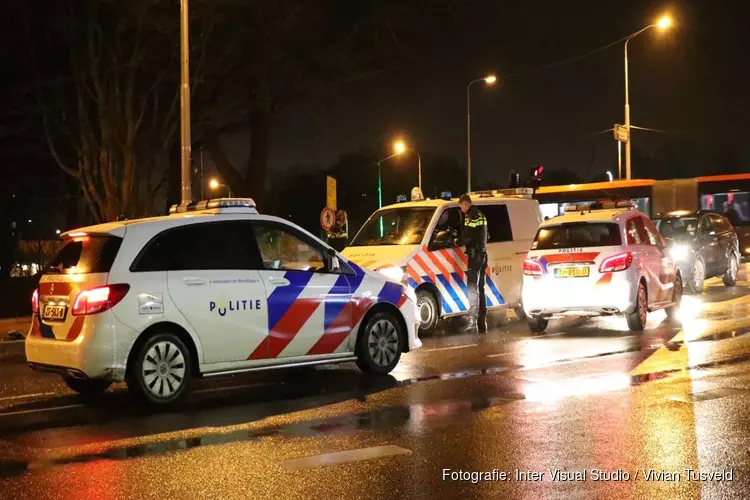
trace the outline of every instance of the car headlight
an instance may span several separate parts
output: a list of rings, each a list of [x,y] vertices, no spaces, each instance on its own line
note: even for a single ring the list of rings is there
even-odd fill
[[[687,258],[689,253],[689,249],[687,245],[682,244],[671,247],[670,254],[674,260],[683,260]]]
[[[378,272],[382,274],[390,280],[403,284],[407,284],[407,275],[404,269],[405,268],[393,266],[395,267],[388,267],[379,269]]]

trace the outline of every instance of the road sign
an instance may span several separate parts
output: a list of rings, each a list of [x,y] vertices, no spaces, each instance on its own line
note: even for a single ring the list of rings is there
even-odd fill
[[[331,210],[335,212],[337,208],[337,187],[336,178],[327,175],[326,180],[326,207]]]
[[[624,125],[614,124],[614,137],[616,141],[623,142],[628,142],[629,138],[628,130]]]
[[[324,208],[320,215],[320,219],[321,227],[326,231],[330,230],[333,226],[335,222],[336,217],[333,211],[328,208]]]

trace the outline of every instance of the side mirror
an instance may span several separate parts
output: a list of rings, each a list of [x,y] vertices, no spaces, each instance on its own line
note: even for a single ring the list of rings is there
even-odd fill
[[[327,266],[329,271],[335,272],[340,270],[340,263],[335,250],[331,248],[327,248],[326,250]]]

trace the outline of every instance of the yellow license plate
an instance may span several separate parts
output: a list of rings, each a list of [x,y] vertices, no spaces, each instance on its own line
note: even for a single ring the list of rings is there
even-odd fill
[[[63,321],[65,318],[66,310],[66,306],[60,305],[48,305],[44,307],[42,318],[46,320],[57,321]]]
[[[589,267],[567,267],[563,268],[559,268],[555,269],[554,273],[555,277],[563,278],[566,277],[588,277],[590,272]]]

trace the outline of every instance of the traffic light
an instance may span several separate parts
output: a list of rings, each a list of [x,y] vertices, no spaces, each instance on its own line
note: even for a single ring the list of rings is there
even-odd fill
[[[520,176],[515,170],[511,170],[509,180],[509,188],[517,188],[522,187],[521,185]]]
[[[530,169],[530,181],[532,188],[537,189],[542,183],[542,176],[544,169],[544,165],[536,165]]]

